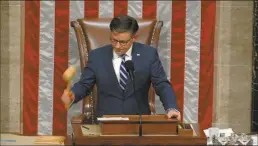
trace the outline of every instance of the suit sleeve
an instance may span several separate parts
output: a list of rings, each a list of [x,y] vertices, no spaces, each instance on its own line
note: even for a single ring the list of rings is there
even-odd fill
[[[156,48],[155,50],[154,59],[152,60],[151,69],[150,67],[151,73],[151,81],[156,92],[159,96],[165,110],[165,111],[171,108],[178,110],[177,104],[176,101],[176,97],[169,81],[168,80],[161,62],[158,55]]]
[[[94,59],[93,52],[92,50],[91,53],[89,53],[88,61],[86,67],[85,66],[84,70],[81,75],[80,80],[73,85],[72,89],[71,89],[74,94],[75,98],[73,102],[71,103],[76,103],[81,100],[85,97],[89,95],[90,95],[91,91],[93,87],[96,82],[95,67],[93,59]]]

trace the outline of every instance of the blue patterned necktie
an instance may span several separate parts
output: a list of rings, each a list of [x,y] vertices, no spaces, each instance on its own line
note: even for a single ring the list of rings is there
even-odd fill
[[[122,90],[124,91],[125,90],[128,77],[128,74],[125,67],[125,56],[127,55],[122,55],[121,58],[122,56],[122,61],[120,67],[120,79],[119,83]]]

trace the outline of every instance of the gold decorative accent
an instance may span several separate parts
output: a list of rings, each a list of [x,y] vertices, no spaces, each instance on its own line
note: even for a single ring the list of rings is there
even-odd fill
[[[151,42],[150,44],[153,45],[154,42],[153,42],[156,30],[158,22],[157,20],[155,23],[155,24],[152,35]]]

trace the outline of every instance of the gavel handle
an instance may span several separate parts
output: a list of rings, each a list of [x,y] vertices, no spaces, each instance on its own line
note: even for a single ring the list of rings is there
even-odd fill
[[[65,109],[69,109],[69,104],[65,104]]]
[[[67,85],[66,89],[69,94],[70,92],[70,80],[67,84]]]
[[[70,80],[67,84],[66,90],[68,94],[69,98],[71,96],[70,85]],[[65,106],[66,109],[69,109],[69,106],[71,105],[67,104]]]

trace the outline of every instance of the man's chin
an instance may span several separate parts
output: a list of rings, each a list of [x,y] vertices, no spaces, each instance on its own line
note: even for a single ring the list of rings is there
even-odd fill
[[[118,53],[116,54],[120,56],[121,55],[126,53],[124,52],[120,51],[115,53]]]

